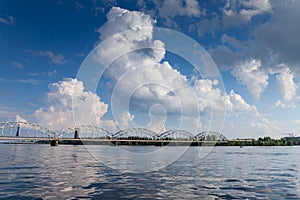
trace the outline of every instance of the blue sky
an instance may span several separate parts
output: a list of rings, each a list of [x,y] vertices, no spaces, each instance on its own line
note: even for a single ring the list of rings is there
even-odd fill
[[[261,0],[243,1],[229,0],[217,1],[173,0],[158,1],[154,0],[124,1],[15,1],[0,1],[0,92],[0,120],[26,120],[36,122],[57,130],[84,123],[99,125],[113,131],[120,129],[140,126],[159,132],[170,129],[184,129],[194,132],[211,129],[221,131],[230,138],[259,137],[263,136],[282,137],[292,132],[299,136],[300,120],[299,109],[300,39],[299,12],[300,2],[289,0],[281,1]],[[160,38],[155,38],[155,28],[166,28],[183,34],[198,43],[215,63],[219,73],[218,77],[199,77],[189,61],[173,52],[169,52],[169,47],[179,41],[167,42]],[[82,78],[80,69],[89,69],[94,72],[90,80],[100,78],[95,90],[91,90],[88,83]],[[99,68],[111,61],[104,74],[100,77]],[[96,47],[105,41],[109,42],[102,53]],[[119,34],[119,38],[112,38],[113,34]],[[144,44],[150,49],[141,49]],[[205,63],[199,67],[206,68]],[[110,60],[115,56],[119,57],[114,60]],[[122,31],[129,31],[127,35]],[[95,47],[94,56],[92,52]]]

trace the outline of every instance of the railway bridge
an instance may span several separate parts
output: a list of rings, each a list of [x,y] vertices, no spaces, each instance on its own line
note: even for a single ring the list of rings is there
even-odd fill
[[[38,143],[42,141],[48,143],[54,146],[58,145],[58,143],[67,144],[134,144],[167,145],[171,143],[178,145],[178,144],[185,145],[211,143],[209,144],[224,143],[228,141],[224,135],[215,131],[205,131],[195,134],[189,132],[184,130],[169,130],[161,133],[157,133],[147,129],[141,128],[126,129],[113,133],[99,126],[87,125],[80,125],[68,128],[64,130],[56,131],[56,132],[47,128],[42,125],[30,122],[16,122],[11,121],[7,122],[0,122],[0,141],[13,142],[25,142]]]

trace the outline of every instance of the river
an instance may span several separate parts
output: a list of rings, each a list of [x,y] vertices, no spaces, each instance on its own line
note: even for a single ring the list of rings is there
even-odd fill
[[[128,163],[128,157],[117,153],[120,148],[129,152],[146,152],[157,151],[163,147],[135,146],[118,147],[112,146],[98,146],[88,147],[99,150],[97,154],[108,152],[111,157],[106,163],[105,158],[100,159],[84,145],[61,145],[54,147],[47,145],[25,144],[0,144],[0,199],[7,199],[219,199],[300,199],[300,146],[284,147],[218,147],[210,148],[208,155],[199,156],[199,147],[190,147],[179,158],[159,169],[135,172],[131,170],[130,165],[138,165],[142,167],[148,165],[144,160],[140,163]],[[162,152],[162,157],[150,157],[145,159],[153,160],[157,163],[165,163],[166,156]],[[175,153],[185,147],[166,147]],[[117,160],[118,163],[106,164],[112,160]]]

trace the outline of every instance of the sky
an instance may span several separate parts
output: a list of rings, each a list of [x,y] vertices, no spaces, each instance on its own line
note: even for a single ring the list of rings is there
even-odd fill
[[[96,125],[112,131],[137,127],[147,128],[158,133],[172,129],[183,129],[195,134],[207,130],[215,130],[221,132],[228,138],[255,138],[267,136],[280,138],[292,133],[300,136],[300,95],[299,91],[300,65],[300,21],[300,1],[288,0],[232,0],[210,1],[182,0],[140,0],[136,1],[56,0],[47,1],[29,0],[25,1],[5,0],[0,2],[0,121],[29,121],[41,124],[53,130],[60,130],[82,124]]]

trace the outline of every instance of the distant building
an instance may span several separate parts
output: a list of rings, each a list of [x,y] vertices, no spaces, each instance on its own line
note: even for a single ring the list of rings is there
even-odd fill
[[[291,136],[287,136],[287,137],[280,138],[283,140],[288,141],[292,141],[294,145],[300,145],[300,137]]]

